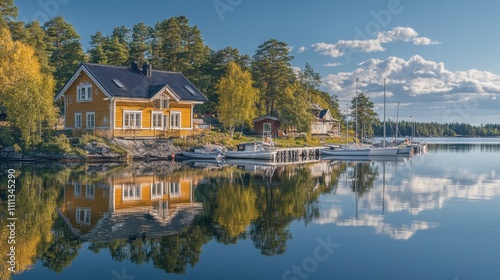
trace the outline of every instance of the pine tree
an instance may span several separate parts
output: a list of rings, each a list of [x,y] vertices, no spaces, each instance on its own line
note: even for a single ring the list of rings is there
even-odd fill
[[[132,39],[130,43],[129,61],[131,62],[134,61],[141,65],[146,62],[146,58],[150,55],[151,51],[151,37],[152,29],[143,23],[135,24],[132,31]]]
[[[17,17],[18,13],[18,9],[17,8],[14,4],[14,0],[0,0],[0,28],[6,28],[8,27],[10,22]]]
[[[89,44],[90,46],[88,51],[89,59],[90,62],[100,64],[107,64],[108,60],[104,47],[109,39],[102,34],[102,33],[98,31],[98,32],[91,36],[91,40]]]
[[[374,104],[365,93],[359,93],[356,100],[355,96],[351,102],[351,108],[350,106],[351,113],[351,117],[354,122],[356,121],[356,117],[357,115],[358,128],[358,135],[356,135],[359,139],[364,136],[373,136],[373,125],[379,122],[378,118],[378,114],[374,110]],[[361,135],[362,131],[364,131],[365,135]]]
[[[259,46],[253,58],[252,67],[252,75],[257,87],[260,91],[261,95],[257,106],[260,114],[277,116],[277,112],[276,108],[278,100],[280,99],[286,88],[290,85],[294,78],[294,74],[291,68],[291,62],[294,58],[289,55],[289,49],[286,43],[271,39]]]
[[[79,64],[86,59],[85,55],[83,52],[81,44],[79,41],[80,37],[71,24],[67,23],[62,17],[57,17],[52,19],[44,24],[44,29],[47,35],[47,42],[48,50],[50,53],[50,58],[49,60],[50,66],[55,68],[54,75],[56,82],[56,89],[60,90],[77,69]]]

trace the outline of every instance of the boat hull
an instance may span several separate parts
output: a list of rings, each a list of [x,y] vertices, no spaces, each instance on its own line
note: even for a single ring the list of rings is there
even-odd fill
[[[371,156],[396,156],[398,152],[398,148],[372,148],[374,149],[370,149],[369,154]]]
[[[330,156],[366,156],[370,155],[370,149],[345,149],[341,148],[339,149],[324,149],[320,151],[321,155]]]
[[[228,151],[225,156],[228,158],[249,159],[258,159],[271,160],[275,159],[276,153],[278,152],[274,151]]]
[[[187,157],[197,159],[221,159],[223,156],[219,153],[200,153],[183,151],[182,152],[181,154],[185,157]]]

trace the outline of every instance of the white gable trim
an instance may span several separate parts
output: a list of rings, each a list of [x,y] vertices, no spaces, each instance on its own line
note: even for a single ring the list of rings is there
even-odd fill
[[[98,87],[105,95],[107,97],[111,99],[112,97],[105,89],[82,64],[72,77],[65,85],[63,88],[55,98],[55,100],[56,100],[60,99],[69,88],[80,75],[82,71],[87,74],[87,75]]]
[[[152,101],[160,96],[162,93],[167,92],[174,100],[178,102],[181,100],[179,96],[167,85],[166,85],[162,88],[150,98],[150,101]]]

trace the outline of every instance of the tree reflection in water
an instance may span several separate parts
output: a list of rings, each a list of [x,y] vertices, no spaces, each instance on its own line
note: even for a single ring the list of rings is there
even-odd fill
[[[161,236],[148,237],[139,235],[108,240],[91,241],[88,248],[93,252],[103,254],[103,250],[108,251],[112,259],[118,261],[129,260],[134,263],[141,264],[149,262],[168,273],[185,274],[186,267],[196,265],[199,261],[202,247],[212,240],[226,244],[235,244],[240,240],[252,240],[255,246],[262,254],[270,256],[284,253],[287,249],[287,241],[293,237],[288,228],[292,221],[299,220],[309,223],[319,215],[318,196],[322,193],[328,193],[335,189],[340,175],[344,171],[337,168],[333,170],[327,162],[326,169],[317,174],[313,172],[311,167],[306,165],[281,167],[264,174],[247,172],[234,167],[228,167],[218,170],[203,171],[176,165],[148,169],[154,178],[159,178],[157,170],[162,170],[161,177],[175,177],[202,178],[194,190],[194,201],[202,202],[203,212],[177,233]],[[19,180],[23,186],[17,190],[19,197],[18,214],[27,217],[19,226],[19,238],[23,241],[18,250],[20,271],[27,269],[37,261],[55,272],[62,272],[78,255],[85,242],[70,229],[67,218],[58,217],[57,210],[64,204],[62,186],[71,181],[86,185],[109,186],[109,180],[124,172],[143,172],[137,174],[144,174],[144,169],[137,171],[134,167],[126,168],[119,166],[106,172],[102,172],[102,166],[92,169],[88,166],[79,166],[68,168],[61,167],[51,170],[25,166],[20,169]],[[9,279],[10,275],[6,272],[5,261],[2,261],[2,279]],[[1,219],[2,235],[4,235],[6,219]],[[372,175],[363,178],[363,184],[368,185]],[[5,241],[0,249],[6,252]],[[5,200],[5,192],[2,192],[2,204]],[[3,184],[6,179],[5,173],[1,178]],[[2,217],[7,208],[2,206]],[[362,174],[371,174],[363,169]],[[170,173],[162,172],[168,169]]]
[[[373,188],[374,183],[379,175],[378,171],[378,167],[371,162],[353,162],[353,173],[352,180],[350,183],[351,190],[356,193],[361,197],[371,189]]]

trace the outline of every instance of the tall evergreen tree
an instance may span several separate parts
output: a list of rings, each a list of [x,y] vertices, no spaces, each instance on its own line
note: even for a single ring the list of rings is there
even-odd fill
[[[89,57],[89,61],[93,63],[102,64],[107,64],[108,60],[104,47],[107,43],[109,39],[103,35],[100,31],[97,32],[91,36],[90,46],[88,51]]]
[[[354,122],[357,115],[358,127],[358,135],[355,136],[360,139],[364,136],[373,136],[373,126],[379,122],[378,118],[378,114],[374,110],[374,104],[365,93],[361,93],[356,97],[352,99],[350,108],[351,112],[351,118]],[[361,134],[364,132],[364,135]]]
[[[289,49],[286,43],[271,39],[259,46],[253,58],[252,67],[252,72],[255,83],[261,94],[257,107],[261,114],[276,116],[277,114],[277,103],[281,96],[294,79],[294,74],[291,68],[291,62],[294,58],[289,55]]]
[[[81,45],[79,41],[80,37],[71,24],[67,23],[61,16],[54,18],[44,24],[44,29],[47,35],[47,43],[50,54],[49,64],[55,68],[54,75],[56,82],[56,90],[60,90],[69,79],[77,68],[80,62],[84,61],[86,58]]]
[[[54,67],[50,65],[49,58],[49,53],[47,49],[47,35],[45,31],[37,20],[36,21],[28,23],[25,28],[27,32],[27,36],[23,42],[30,46],[35,50],[35,54],[37,57],[41,67],[41,69],[44,74],[50,75],[55,71]]]
[[[117,36],[115,36],[111,38],[110,39],[106,45],[105,51],[107,60],[108,65],[124,66],[128,65],[128,49],[126,45],[120,42],[120,38]]]
[[[0,0],[0,28],[6,28],[8,27],[10,22],[14,20],[17,17],[18,13],[18,8],[14,5],[14,1],[12,0]]]
[[[147,58],[151,52],[151,41],[152,29],[143,23],[139,23],[134,26],[132,30],[132,38],[130,43],[129,62],[136,61],[140,65],[146,62]]]
[[[193,27],[189,26],[188,19],[184,16],[179,16],[157,23],[153,32],[154,36],[152,46],[152,55],[151,60],[153,67],[165,70],[182,72],[196,83],[199,78],[201,67],[206,63],[210,50],[204,43],[199,29],[195,26]]]

